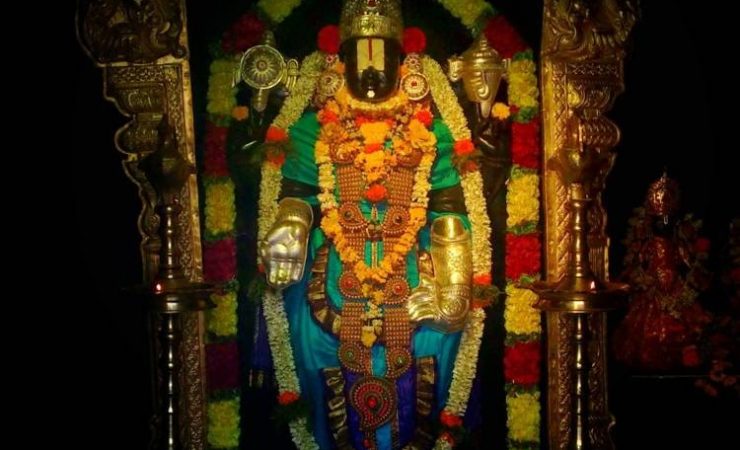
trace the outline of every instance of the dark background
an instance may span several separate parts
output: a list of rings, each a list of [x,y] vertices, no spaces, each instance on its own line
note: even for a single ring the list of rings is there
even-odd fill
[[[665,169],[681,184],[685,208],[704,220],[704,230],[717,250],[724,246],[730,219],[740,216],[738,176],[735,163],[738,100],[735,70],[737,25],[724,1],[643,1],[642,18],[634,31],[632,48],[625,66],[627,92],[619,97],[610,115],[623,131],[617,161],[608,181],[604,198],[609,214],[608,230],[612,239],[612,272],[618,272],[623,254],[621,242],[631,210],[641,203],[647,186]],[[70,260],[61,267],[73,273],[69,289],[84,321],[75,322],[73,347],[79,350],[69,369],[82,384],[71,393],[86,414],[76,443],[98,448],[133,450],[145,448],[150,400],[149,371],[143,307],[137,302],[121,295],[121,288],[140,282],[141,271],[136,220],[140,205],[134,185],[123,174],[120,155],[113,146],[113,132],[125,122],[113,105],[103,100],[101,74],[70,38],[73,62],[78,74],[74,93],[76,101],[71,138],[74,150],[67,161],[73,178],[64,188],[70,189],[74,208],[64,210],[73,226],[67,242]],[[683,379],[634,378],[617,371],[613,378],[612,409],[617,416],[617,440],[621,448],[737,448],[738,403],[707,398]],[[235,17],[247,7],[237,2],[197,2],[189,2],[194,87],[203,86],[207,72],[204,42],[226,26],[209,12],[219,11],[217,17]],[[494,3],[536,49],[539,45],[542,5],[539,1],[506,0]],[[318,29],[322,24],[303,19],[304,26]],[[72,37],[73,13],[65,17]],[[204,105],[195,103],[195,111],[204,111]]]

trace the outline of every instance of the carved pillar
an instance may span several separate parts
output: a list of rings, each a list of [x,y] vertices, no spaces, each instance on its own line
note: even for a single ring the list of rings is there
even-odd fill
[[[611,151],[619,140],[619,128],[604,115],[624,88],[623,63],[626,42],[637,16],[636,7],[628,0],[544,0],[541,79],[542,84],[545,170],[543,174],[546,248],[546,282],[536,288],[542,296],[539,307],[546,312],[548,353],[548,402],[547,407],[549,448],[556,450],[575,448],[613,449],[608,432],[611,421],[608,409],[606,367],[606,311],[618,305],[619,287],[608,283],[608,237],[605,233],[606,214],[601,202],[601,191],[614,159]],[[588,267],[577,267],[579,261]],[[557,158],[561,164],[551,164]]]
[[[144,283],[152,283],[159,273],[161,240],[158,234],[160,219],[157,209],[161,206],[151,181],[138,166],[143,158],[155,150],[160,139],[158,127],[165,114],[174,130],[177,150],[185,161],[195,166],[192,101],[184,0],[143,0],[134,2],[121,0],[79,0],[77,15],[77,29],[78,39],[88,55],[103,72],[105,98],[114,103],[123,115],[131,119],[115,133],[115,145],[122,155],[123,170],[138,188],[142,206],[137,225],[142,238],[141,247]],[[203,313],[191,313],[184,316],[181,325],[182,339],[174,362],[179,365],[178,390],[180,396],[178,413],[186,427],[182,431],[181,441],[184,449],[205,449],[205,399],[203,333]],[[174,201],[178,207],[172,218],[179,234],[174,243],[179,266],[187,280],[198,281],[202,276],[202,269],[197,180],[193,174],[188,176],[176,194]],[[162,349],[153,335],[155,354]]]

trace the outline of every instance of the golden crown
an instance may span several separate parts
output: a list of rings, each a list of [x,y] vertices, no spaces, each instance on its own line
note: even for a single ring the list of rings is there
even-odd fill
[[[377,37],[394,39],[402,43],[403,25],[400,2],[396,0],[346,0],[343,6],[340,21],[340,39],[343,43],[347,39],[359,37]]]

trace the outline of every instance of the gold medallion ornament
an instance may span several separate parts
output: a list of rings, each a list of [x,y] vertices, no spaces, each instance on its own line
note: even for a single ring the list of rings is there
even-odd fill
[[[410,100],[418,101],[427,96],[430,90],[429,83],[426,77],[420,73],[410,73],[401,78],[401,88]]]
[[[316,101],[322,103],[327,99],[332,97],[341,89],[344,84],[344,77],[339,73],[333,70],[328,70],[322,73],[317,86]]]
[[[407,73],[400,79],[400,88],[411,101],[418,101],[423,99],[430,93],[430,86],[429,81],[422,71],[422,63],[420,55],[415,53],[410,53],[404,60],[403,67]]]

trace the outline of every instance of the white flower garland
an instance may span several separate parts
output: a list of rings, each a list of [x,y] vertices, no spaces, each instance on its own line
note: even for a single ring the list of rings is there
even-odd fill
[[[278,115],[271,124],[286,131],[300,118],[311,99],[317,86],[317,82],[323,68],[325,61],[325,53],[317,51],[305,57],[302,63],[296,83],[282,106]]]

